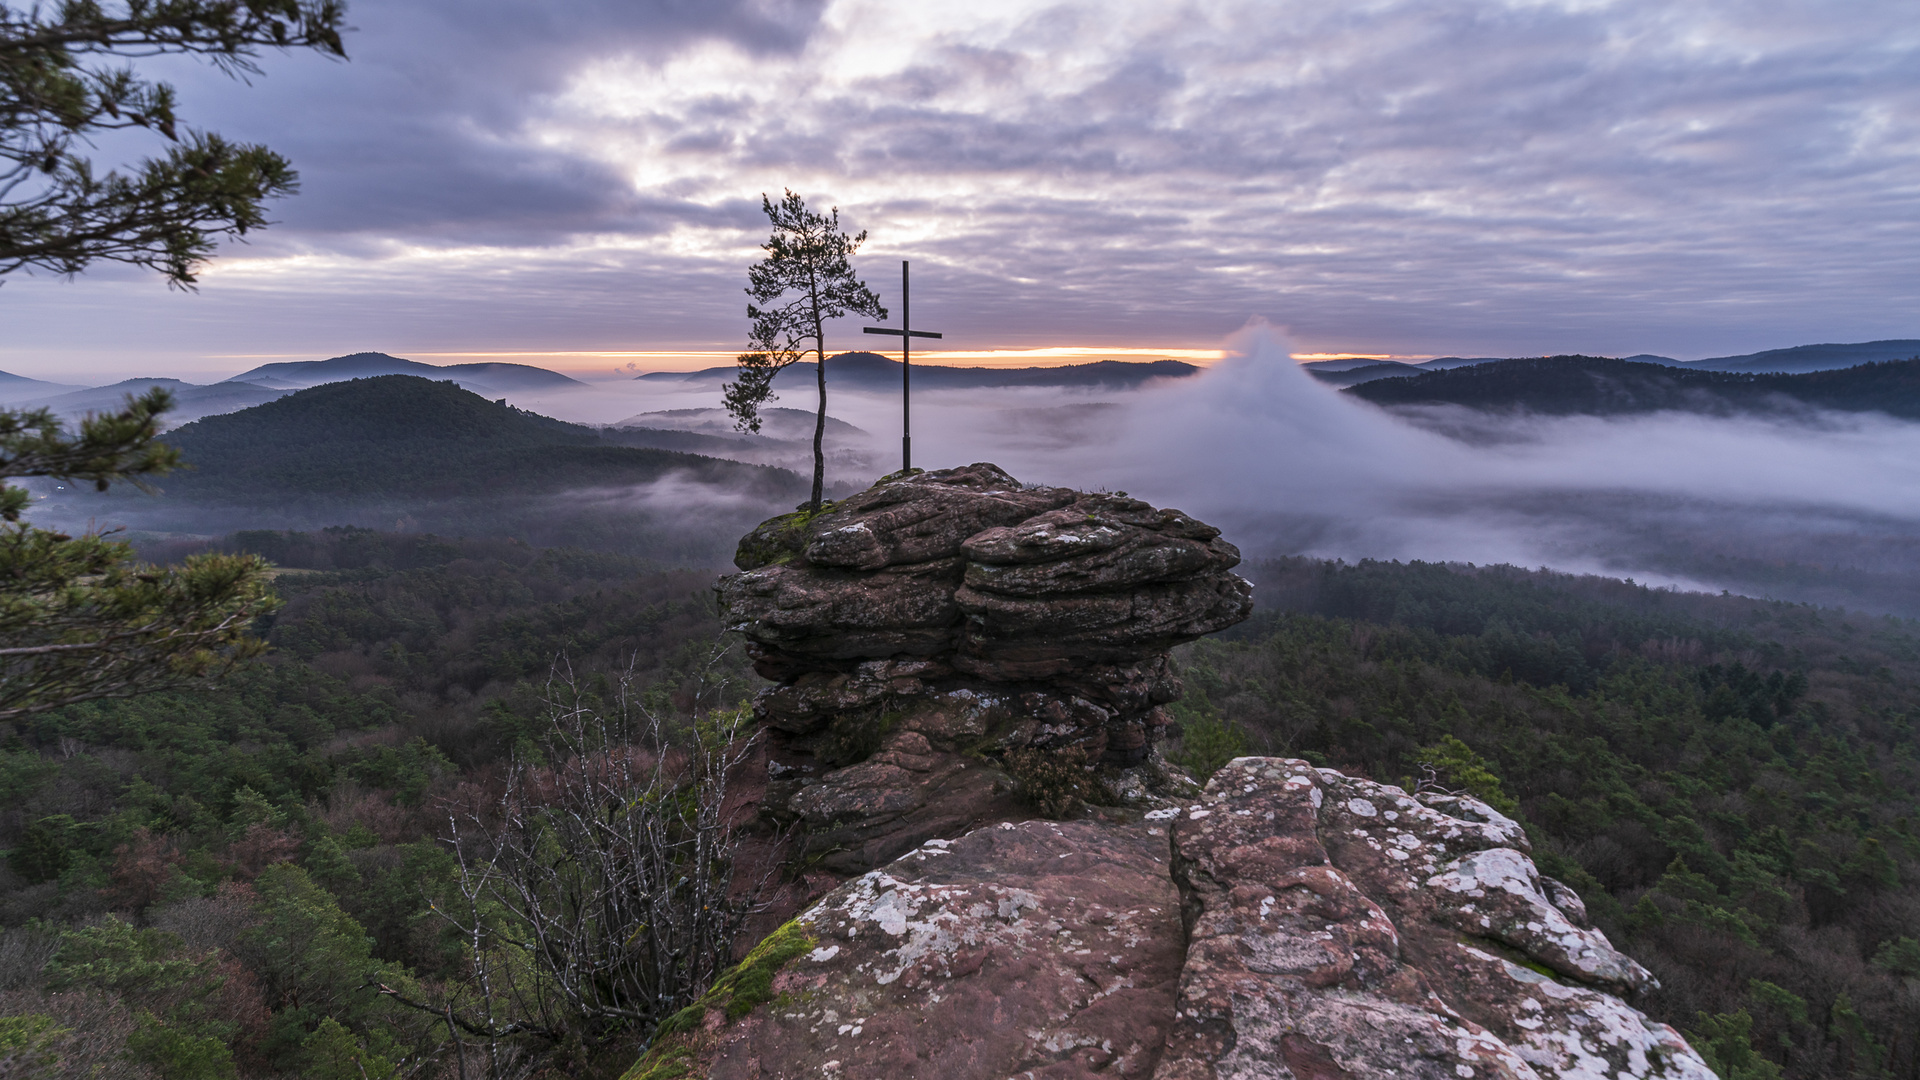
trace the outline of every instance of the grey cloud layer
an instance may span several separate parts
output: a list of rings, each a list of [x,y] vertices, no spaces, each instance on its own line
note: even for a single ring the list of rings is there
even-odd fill
[[[1920,31],[1908,3],[1665,3],[1295,2],[984,4],[965,22],[900,3],[451,3],[397,0],[354,8],[353,63],[269,62],[269,76],[244,93],[201,75],[186,87],[214,127],[269,142],[296,157],[308,187],[282,209],[283,224],[231,258],[320,253],[324,267],[233,282],[264,329],[293,307],[330,325],[351,314],[456,348],[541,338],[553,349],[725,341],[741,333],[737,278],[758,230],[757,194],[789,183],[873,229],[872,267],[905,255],[923,261],[927,312],[978,345],[1069,340],[1206,344],[1258,314],[1289,326],[1303,346],[1518,354],[1546,351],[1726,353],[1812,341],[1910,336],[1920,248]],[[466,263],[418,253],[486,247]],[[180,306],[140,303],[140,318],[167,319]]]

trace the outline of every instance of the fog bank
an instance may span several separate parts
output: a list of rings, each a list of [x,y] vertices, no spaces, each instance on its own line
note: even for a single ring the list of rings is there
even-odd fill
[[[1218,522],[1250,556],[1300,554],[1342,558],[1417,559],[1544,566],[1671,584],[1920,613],[1920,426],[1873,414],[1820,414],[1810,422],[1668,413],[1618,419],[1394,413],[1349,397],[1313,379],[1290,359],[1291,346],[1278,330],[1255,325],[1234,338],[1232,357],[1201,375],[1126,395],[1057,395],[1044,403],[1028,392],[922,396],[916,411],[916,463],[931,466],[993,459],[1023,480],[1120,490]],[[897,422],[897,405],[856,418],[872,431]]]

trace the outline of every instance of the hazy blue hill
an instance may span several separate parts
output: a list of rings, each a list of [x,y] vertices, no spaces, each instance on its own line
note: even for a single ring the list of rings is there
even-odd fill
[[[16,406],[35,403],[47,397],[80,389],[77,385],[55,383],[0,371],[0,403]]]
[[[9,389],[43,389],[50,394],[75,388],[68,384],[61,384],[0,371],[0,386]]]
[[[1398,361],[1329,361],[1309,363],[1303,366],[1320,381],[1342,387],[1353,386],[1382,379],[1408,377],[1425,373],[1501,362],[1501,358],[1486,357],[1472,358],[1449,356],[1435,358],[1414,364]],[[1662,365],[1679,365],[1679,360],[1653,354],[1639,354],[1624,358],[1628,361]]]
[[[1398,361],[1321,361],[1302,364],[1303,368],[1321,382],[1336,386],[1347,387],[1384,378],[1392,378],[1418,374],[1422,370],[1418,366]]]
[[[764,444],[774,441],[742,435],[729,436],[706,434],[679,428],[659,428],[643,426],[614,426],[602,430],[602,439],[614,445],[651,448],[717,456],[728,456],[760,450]]]
[[[1705,371],[1602,357],[1560,356],[1506,360],[1367,383],[1342,391],[1381,405],[1454,404],[1478,409],[1521,410],[1550,415],[1614,415],[1669,410],[1715,413],[1780,411],[1806,407],[1853,411],[1877,411],[1904,418],[1920,418],[1920,359],[1862,365],[1847,369],[1799,374],[1757,374]]]
[[[1201,371],[1197,366],[1172,359],[1147,362],[1103,361],[1053,367],[1006,368],[966,367],[913,364],[913,386],[923,389],[963,389],[1005,387],[1136,387],[1152,379],[1186,377]],[[872,352],[855,351],[828,358],[829,388],[894,389],[901,385],[901,362]],[[690,372],[653,372],[636,377],[648,381],[716,382],[734,379],[735,367],[725,366]],[[817,364],[801,361],[782,370],[775,378],[775,389],[794,391],[815,385]]]
[[[521,364],[490,362],[436,366],[374,352],[362,352],[325,360],[285,362],[262,365],[234,377],[227,382],[262,382],[268,385],[312,386],[330,382],[397,374],[452,380],[474,388],[498,391],[531,391],[586,385],[552,370]]]
[[[74,417],[91,412],[110,412],[123,407],[128,397],[141,395],[156,386],[173,391],[175,408],[164,417],[170,423],[180,423],[210,414],[229,412],[265,403],[286,392],[246,383],[193,384],[170,378],[137,378],[105,386],[82,389],[36,400],[32,404],[46,407],[63,416]]]
[[[1802,373],[1851,367],[1867,363],[1892,361],[1920,357],[1920,339],[1889,339],[1871,342],[1847,344],[1813,344],[1740,355],[1709,358],[1688,362],[1686,367],[1706,370],[1763,373]]]
[[[724,408],[707,407],[665,410],[642,413],[617,422],[613,427],[667,429],[724,437],[739,438],[734,419]],[[762,423],[761,435],[776,440],[811,439],[816,422],[816,412],[785,407],[771,407],[758,410]],[[831,436],[854,436],[866,434],[861,428],[829,415],[826,420],[826,431]]]

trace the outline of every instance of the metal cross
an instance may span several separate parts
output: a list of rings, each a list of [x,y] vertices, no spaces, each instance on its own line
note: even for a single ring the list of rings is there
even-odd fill
[[[911,469],[910,411],[910,343],[913,338],[943,338],[940,333],[911,330],[908,285],[908,261],[902,260],[902,327],[898,329],[871,327],[863,327],[863,333],[896,336],[902,339],[903,414],[902,471]]]

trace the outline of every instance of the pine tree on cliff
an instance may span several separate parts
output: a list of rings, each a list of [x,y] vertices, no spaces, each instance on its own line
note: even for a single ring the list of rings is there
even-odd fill
[[[777,372],[813,352],[817,361],[818,402],[813,445],[814,468],[809,509],[820,508],[824,479],[823,443],[826,415],[825,321],[852,313],[884,320],[887,314],[877,295],[855,275],[849,258],[867,238],[865,230],[849,238],[839,226],[836,206],[826,216],[807,210],[802,197],[789,190],[778,205],[763,194],[763,208],[773,227],[771,238],[762,246],[768,255],[749,269],[750,350],[738,357],[737,379],[725,386],[725,404],[740,431],[759,432],[759,407],[774,397],[770,386]]]

